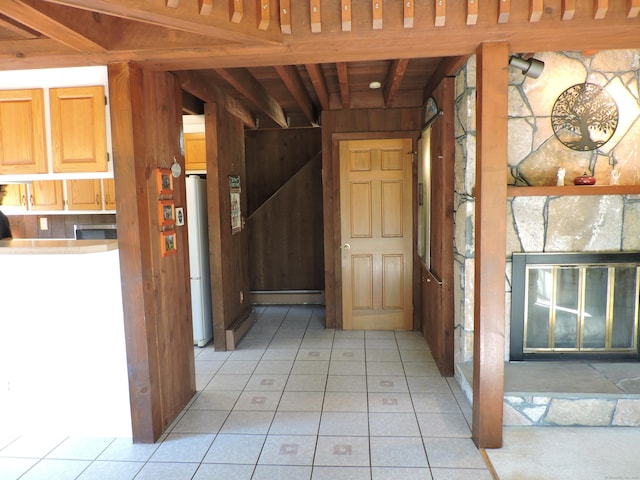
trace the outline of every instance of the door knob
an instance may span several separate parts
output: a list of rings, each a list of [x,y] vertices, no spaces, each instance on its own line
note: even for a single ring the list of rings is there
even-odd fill
[[[346,251],[350,250],[351,246],[349,245],[351,244],[345,243],[342,248]]]

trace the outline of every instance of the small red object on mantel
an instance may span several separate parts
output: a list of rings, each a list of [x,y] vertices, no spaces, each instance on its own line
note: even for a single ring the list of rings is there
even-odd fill
[[[596,178],[593,176],[588,175],[586,172],[583,175],[579,176],[574,179],[574,184],[577,185],[595,185],[596,183]]]

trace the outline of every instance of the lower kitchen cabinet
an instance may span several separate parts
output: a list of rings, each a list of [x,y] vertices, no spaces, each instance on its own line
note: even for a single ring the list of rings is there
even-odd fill
[[[7,193],[5,197],[2,205],[9,208],[13,211],[27,211],[27,186],[24,184],[7,184],[6,189]]]
[[[64,206],[63,193],[63,184],[62,180],[44,180],[42,181],[33,181],[29,186],[29,210],[39,211],[44,210],[63,210]]]
[[[103,179],[104,199],[104,210],[116,210],[115,184],[113,178]]]
[[[67,184],[67,206],[68,210],[102,210],[102,189],[100,179],[80,179],[78,180],[66,180]]]

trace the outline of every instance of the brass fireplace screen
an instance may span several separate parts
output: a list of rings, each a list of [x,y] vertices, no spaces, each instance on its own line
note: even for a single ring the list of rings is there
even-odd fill
[[[511,349],[510,360],[567,358],[609,359],[638,359],[638,325],[640,253],[592,254],[570,253],[552,254],[514,254],[512,280]]]

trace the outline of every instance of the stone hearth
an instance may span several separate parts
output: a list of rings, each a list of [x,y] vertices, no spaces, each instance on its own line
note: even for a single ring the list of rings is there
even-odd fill
[[[609,427],[640,426],[640,362],[619,363],[555,362],[513,362],[505,364],[505,387],[503,424],[513,426],[604,426]],[[458,366],[458,375],[462,380],[462,389],[471,403],[472,399],[473,364],[467,362]]]

